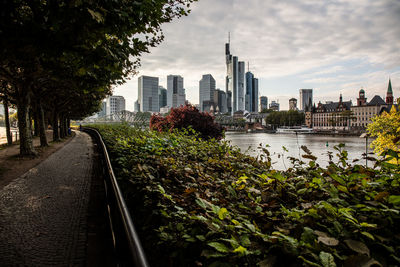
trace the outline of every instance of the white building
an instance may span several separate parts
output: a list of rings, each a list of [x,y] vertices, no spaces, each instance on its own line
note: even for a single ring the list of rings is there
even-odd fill
[[[183,77],[182,77],[178,75],[168,75],[167,78],[167,106],[174,108],[179,107],[185,105],[186,97],[185,93]]]
[[[159,77],[141,76],[138,79],[138,98],[139,110],[142,112],[158,112],[160,111],[159,102]]]
[[[126,110],[125,103],[125,98],[122,96],[111,96],[106,99],[106,115],[109,115],[114,114],[121,111]]]

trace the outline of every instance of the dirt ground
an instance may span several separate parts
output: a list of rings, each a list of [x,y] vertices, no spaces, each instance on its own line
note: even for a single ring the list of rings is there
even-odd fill
[[[34,138],[33,142],[34,146],[38,153],[38,156],[33,158],[27,157],[19,157],[19,145],[5,146],[0,146],[0,189],[4,187],[14,179],[20,176],[43,161],[53,153],[61,148],[70,141],[75,135],[74,131],[71,137],[64,139],[59,142],[52,142],[52,131],[48,130],[46,133],[49,143],[49,147],[45,148],[40,148],[40,141],[38,137]]]

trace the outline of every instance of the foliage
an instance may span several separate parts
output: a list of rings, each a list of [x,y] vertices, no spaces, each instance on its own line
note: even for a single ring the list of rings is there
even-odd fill
[[[163,131],[171,131],[175,129],[189,128],[190,127],[200,134],[201,137],[207,139],[213,138],[220,139],[223,137],[223,128],[218,124],[214,122],[214,117],[206,112],[201,112],[195,107],[191,105],[187,105],[176,108],[172,108],[169,114],[164,117],[158,114],[153,115],[150,121],[150,128],[154,130]]]
[[[288,110],[290,111],[278,111],[266,112],[270,114],[266,117],[266,123],[269,124],[278,126],[301,126],[305,121],[305,117],[304,113],[298,111],[292,110]]]
[[[316,158],[305,146],[303,158],[309,160],[307,164],[299,159],[291,158],[293,166],[286,171],[271,170],[271,160],[267,148],[260,148],[264,152],[258,159],[241,153],[224,141],[219,142],[213,139],[206,141],[190,134],[189,130],[166,132],[144,131],[124,126],[98,126],[110,152],[112,163],[152,266],[373,266],[394,266],[400,264],[400,236],[398,226],[400,222],[400,165],[389,164],[386,160],[377,161],[374,168],[366,168],[360,165],[347,163],[347,153],[342,145],[336,146],[337,154],[327,168],[322,168],[315,162]]]
[[[395,151],[400,152],[400,111],[395,110],[397,109],[393,105],[389,113],[384,111],[380,116],[377,116],[372,119],[373,122],[368,125],[367,130],[371,137],[377,137],[372,143],[375,153],[380,154],[385,151],[391,150]]]

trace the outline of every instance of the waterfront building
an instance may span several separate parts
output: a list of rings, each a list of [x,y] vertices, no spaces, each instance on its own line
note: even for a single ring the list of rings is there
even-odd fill
[[[298,110],[297,107],[297,99],[293,98],[292,98],[290,99],[289,100],[289,110],[294,110],[292,111]]]
[[[159,86],[158,90],[159,100],[159,108],[161,108],[167,106],[167,88],[166,90],[163,86]]]
[[[214,103],[214,93],[216,88],[216,84],[215,80],[211,74],[207,74],[202,76],[202,78],[199,82],[199,99],[200,111],[210,111],[211,103]],[[203,104],[206,102],[207,100],[207,104]]]
[[[184,82],[183,77],[182,77],[178,75],[168,75],[167,78],[167,105],[172,108],[180,107],[181,106],[185,105],[186,98],[184,86]]]
[[[253,109],[253,100],[252,102],[253,96],[253,83],[254,75],[249,70],[246,74],[246,86],[245,105],[245,110],[250,111],[250,113]]]
[[[391,84],[391,80],[389,78],[389,82],[386,96],[386,104],[391,105],[393,104],[393,93]]]
[[[269,106],[269,110],[270,109],[274,111],[278,111],[280,110],[280,106],[279,103],[275,102],[277,101],[272,101]]]
[[[141,76],[138,79],[138,99],[139,107],[141,112],[159,112],[159,77]]]
[[[258,113],[258,96],[259,88],[258,79],[256,78],[253,79],[252,90],[252,110],[249,112]]]
[[[310,107],[312,107],[313,103],[313,89],[300,89],[300,105],[299,107],[301,111],[305,111],[307,106]]]
[[[352,114],[352,118],[351,122],[352,130],[356,132],[364,132],[367,125],[372,122],[372,118],[380,114],[384,108],[388,106],[388,105],[379,95],[375,95],[369,103],[365,97],[365,92],[362,88],[359,92],[359,96],[357,99],[357,106],[352,106],[351,108]]]
[[[351,124],[350,122],[352,118],[350,109],[352,105],[351,99],[350,101],[343,101],[342,95],[340,95],[339,102],[327,102],[326,104],[318,103],[317,107],[313,109],[312,116],[312,126],[315,131],[349,131]]]
[[[226,103],[227,105],[227,100],[226,93],[223,91],[219,89],[216,89],[214,92],[214,102],[215,110],[217,113],[221,113],[223,114],[227,112],[227,108]]]
[[[106,98],[106,115],[111,115],[121,111],[126,110],[125,105],[125,98],[122,96],[110,96]]]
[[[268,97],[264,96],[261,96],[260,99],[260,112],[264,111],[262,110],[268,109]]]

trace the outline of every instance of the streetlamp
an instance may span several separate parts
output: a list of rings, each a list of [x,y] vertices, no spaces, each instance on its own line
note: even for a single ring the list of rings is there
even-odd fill
[[[365,138],[366,142],[365,150],[366,164],[365,163],[367,169],[367,164],[368,158],[367,160],[368,150],[368,139],[369,135],[368,133],[364,133],[360,135],[360,138]]]

